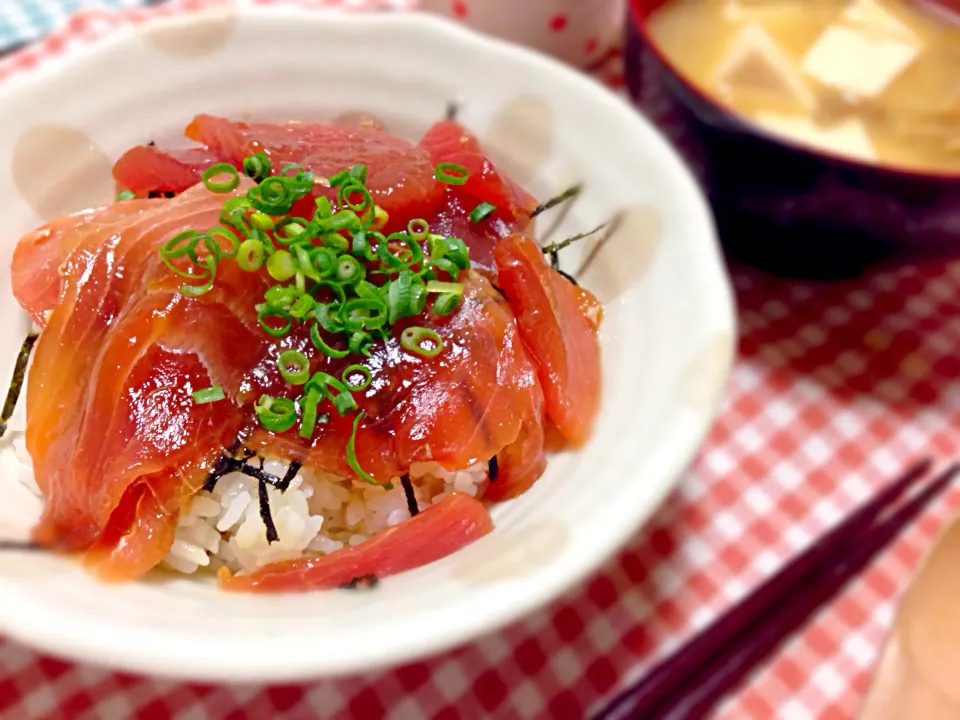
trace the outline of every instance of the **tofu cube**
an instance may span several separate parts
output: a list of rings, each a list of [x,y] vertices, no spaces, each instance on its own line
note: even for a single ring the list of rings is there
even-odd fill
[[[872,99],[881,95],[919,56],[920,48],[917,43],[890,39],[877,39],[870,37],[863,31],[836,25],[827,28],[804,56],[802,67],[807,74],[825,85],[861,98]]]
[[[874,161],[878,159],[878,154],[861,121],[854,119],[849,119],[828,128],[819,127],[807,118],[760,112],[757,117],[758,124],[772,131],[802,144],[826,150],[844,156],[866,161]]]
[[[814,106],[814,99],[801,74],[787,55],[770,34],[758,25],[748,25],[735,36],[728,51],[720,62],[715,75],[715,83],[725,90],[750,91],[764,94],[793,109],[810,111]]]
[[[898,40],[911,44],[919,44],[919,40],[915,33],[892,13],[887,10],[876,0],[856,0],[849,4],[840,16],[841,23],[849,27],[864,30],[868,37],[879,39]]]

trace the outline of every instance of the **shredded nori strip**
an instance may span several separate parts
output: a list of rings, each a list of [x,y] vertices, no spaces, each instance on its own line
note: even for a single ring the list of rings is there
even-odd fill
[[[285,492],[303,465],[300,461],[292,461],[289,465],[283,478],[276,483],[275,487],[282,492]]]
[[[176,193],[172,191],[151,191],[147,195],[148,199],[163,198],[170,199],[176,196]]]
[[[348,589],[353,590],[363,588],[367,588],[371,589],[376,587],[379,583],[379,578],[374,574],[368,574],[356,577],[355,577],[348,582],[339,586],[339,589]]]
[[[552,251],[554,252],[549,253],[550,261],[552,268],[559,271],[560,269],[560,264],[559,253],[556,251]]]
[[[581,276],[586,271],[599,255],[600,251],[604,248],[606,244],[617,231],[620,227],[623,221],[623,214],[619,213],[612,219],[605,224],[606,229],[602,236],[598,239],[575,273],[577,277]]]
[[[269,545],[279,540],[278,533],[270,509],[267,482],[261,480],[258,484],[258,492],[260,515],[266,530],[266,538]]]
[[[492,456],[488,462],[488,478],[490,482],[496,481],[499,471],[498,461],[496,456]]]
[[[572,236],[556,243],[552,243],[542,248],[543,253],[552,256],[561,250],[578,241],[594,235],[607,227],[609,223],[603,223],[589,231]]]
[[[235,456],[240,448],[242,441],[242,434],[238,434],[232,443],[220,457],[208,475],[201,489],[211,493],[214,490],[217,483],[222,476],[240,469],[244,463],[246,459],[237,459]]]
[[[577,281],[573,276],[562,270],[560,268],[556,268],[557,272],[573,285],[579,287],[579,283]]]
[[[45,546],[30,540],[0,540],[0,551],[38,551],[47,549]]]
[[[400,479],[404,492],[409,513],[410,513],[411,518],[416,516],[420,512],[411,482],[408,474],[403,474]]]
[[[147,143],[148,148],[149,147],[153,147],[156,145],[155,141],[152,140]]]
[[[12,378],[0,418],[0,438],[5,434],[9,420],[14,412],[21,392],[30,355],[33,347],[39,336],[34,333],[30,333],[23,342],[16,362]]]
[[[451,121],[455,121],[459,111],[459,105],[454,101],[452,101],[447,104],[446,113],[446,120]]]
[[[531,217],[535,217],[544,212],[558,205],[563,202],[579,195],[582,190],[582,184],[577,184],[565,190],[556,196],[537,206],[531,213]]]

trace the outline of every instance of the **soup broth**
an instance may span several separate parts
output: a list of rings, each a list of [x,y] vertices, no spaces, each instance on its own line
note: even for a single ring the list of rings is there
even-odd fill
[[[650,14],[647,30],[666,58],[692,83],[737,113],[776,133],[801,143],[856,159],[895,167],[947,173],[960,172],[960,16],[924,0],[670,0]]]

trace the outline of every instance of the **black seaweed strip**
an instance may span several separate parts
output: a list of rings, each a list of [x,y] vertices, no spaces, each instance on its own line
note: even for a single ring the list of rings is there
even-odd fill
[[[575,275],[579,277],[589,268],[596,259],[611,237],[617,232],[623,221],[623,215],[621,212],[606,224],[606,230],[603,234],[596,242],[582,262]]]
[[[558,205],[563,202],[579,195],[582,190],[582,184],[577,184],[565,190],[556,196],[537,206],[531,213],[531,217],[535,217],[544,212]]]
[[[446,119],[449,121],[454,121],[458,114],[459,110],[459,106],[456,102],[452,101],[447,104],[446,113]]]
[[[499,471],[498,461],[495,455],[488,462],[488,478],[490,482],[496,481]]]
[[[37,551],[46,550],[46,547],[33,541],[25,540],[0,540],[0,551]]]
[[[7,428],[7,424],[15,409],[21,392],[30,355],[33,347],[39,336],[31,332],[22,343],[4,405],[0,417],[0,438],[4,435]]]
[[[348,582],[339,586],[340,589],[346,589],[353,590],[363,588],[375,588],[379,583],[379,578],[373,574],[368,574],[355,577]]]
[[[267,482],[260,480],[258,487],[258,495],[259,499],[260,515],[266,530],[266,537],[269,545],[279,540],[278,533],[273,520],[269,504],[269,498],[267,488]]]
[[[303,465],[300,461],[294,461],[290,463],[284,476],[280,481],[275,484],[278,490],[285,492]]]
[[[554,251],[549,254],[550,258],[550,263],[554,270],[560,271],[560,264],[559,253],[556,251]]]
[[[155,141],[152,140],[147,143],[148,148],[149,147],[153,147],[156,145]]]
[[[420,512],[411,482],[408,474],[403,474],[400,479],[404,492],[408,509],[412,518]]]
[[[579,287],[579,283],[577,281],[573,276],[562,270],[556,267],[557,272],[567,280],[574,285]]]
[[[607,227],[609,223],[603,223],[593,229],[570,237],[556,243],[553,243],[543,247],[542,251],[552,257],[559,251],[564,249],[574,243],[587,238],[599,232]],[[605,233],[605,237],[609,237]]]

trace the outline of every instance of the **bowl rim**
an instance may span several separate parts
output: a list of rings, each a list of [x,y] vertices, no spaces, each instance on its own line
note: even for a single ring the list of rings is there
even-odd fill
[[[645,46],[672,76],[701,101],[722,114],[739,127],[741,132],[754,136],[771,144],[820,162],[828,162],[851,171],[873,173],[891,180],[948,184],[960,182],[960,172],[928,171],[918,168],[902,167],[894,165],[871,163],[826,149],[822,149],[801,143],[784,134],[776,133],[737,111],[728,104],[723,102],[698,85],[679,69],[649,32],[647,19],[650,13],[645,7],[645,0],[630,0],[629,23],[638,33]],[[662,6],[673,0],[664,0]],[[632,94],[635,88],[629,88]]]
[[[458,647],[520,619],[556,599],[596,571],[649,520],[682,479],[713,424],[726,393],[736,353],[737,328],[734,295],[721,256],[716,227],[708,204],[692,173],[661,133],[622,96],[611,92],[589,76],[537,52],[478,33],[446,19],[422,13],[348,13],[320,9],[307,12],[296,6],[275,6],[233,6],[230,11],[250,18],[324,25],[364,24],[372,28],[388,28],[397,33],[416,28],[456,42],[460,48],[519,66],[533,75],[550,75],[572,92],[582,93],[599,113],[615,114],[634,124],[639,140],[651,146],[682,191],[683,203],[704,241],[701,275],[709,289],[710,314],[731,337],[704,405],[706,412],[693,424],[678,431],[680,451],[662,463],[665,480],[644,508],[633,509],[629,503],[615,503],[622,508],[605,524],[606,532],[598,538],[588,558],[585,554],[564,565],[564,570],[508,603],[482,607],[483,592],[479,591],[455,622],[418,628],[416,647],[399,642],[385,643],[374,651],[362,647],[348,657],[324,657],[322,653],[301,654],[289,665],[268,662],[248,662],[241,667],[213,661],[213,654],[187,654],[162,632],[142,627],[141,638],[151,650],[145,654],[135,639],[104,636],[111,626],[109,618],[80,627],[59,616],[53,618],[28,602],[28,593],[21,593],[20,603],[0,601],[0,631],[45,652],[116,669],[184,680],[219,682],[289,682],[380,670]],[[144,24],[118,26],[108,35],[70,49],[59,56],[21,73],[18,82],[0,83],[0,97],[29,87],[29,80],[55,73],[61,65],[117,50],[143,30]],[[222,11],[222,5],[204,10],[157,16],[146,21],[151,27],[176,26],[199,22]],[[240,649],[241,643],[228,639],[215,651],[221,659]]]

